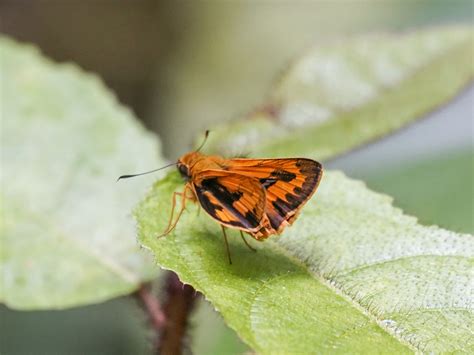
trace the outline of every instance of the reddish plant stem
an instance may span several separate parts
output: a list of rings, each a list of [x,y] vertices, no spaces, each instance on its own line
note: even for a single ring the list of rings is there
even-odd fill
[[[166,282],[166,300],[164,304],[164,313],[167,320],[161,333],[160,341],[158,347],[158,352],[164,355],[173,354],[182,354],[186,348],[186,335],[189,316],[198,297],[195,290],[189,285],[183,285],[175,273],[169,272]]]
[[[158,299],[151,290],[150,284],[143,284],[135,294],[147,316],[154,332],[153,351],[157,354],[182,354],[186,349],[186,338],[188,319],[198,296],[195,290],[189,285],[182,284],[176,274],[172,272],[167,273],[165,285],[165,302],[162,307]]]

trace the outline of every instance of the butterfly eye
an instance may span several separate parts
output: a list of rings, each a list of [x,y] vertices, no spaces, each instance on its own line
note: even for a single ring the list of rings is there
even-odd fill
[[[183,164],[179,164],[178,167],[178,171],[180,172],[181,176],[187,180],[191,179],[190,178],[189,173],[187,166]]]

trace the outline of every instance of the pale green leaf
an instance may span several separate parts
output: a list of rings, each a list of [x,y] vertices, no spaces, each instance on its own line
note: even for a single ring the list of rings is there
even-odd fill
[[[367,35],[312,49],[291,66],[274,88],[267,103],[261,109],[254,112],[247,119],[214,129],[207,145],[207,150],[230,156],[250,153],[254,156],[283,157],[288,156],[305,156],[323,160],[348,151],[400,128],[438,107],[455,95],[471,81],[474,73],[472,58],[474,42],[472,29],[468,27],[449,27],[417,31],[396,35]]]
[[[158,182],[136,211],[141,244],[152,250],[161,266],[177,272],[181,279],[202,292],[243,340],[259,353],[381,353],[474,351],[472,312],[474,237],[433,227],[426,227],[392,206],[390,198],[370,191],[362,183],[350,180],[338,172],[326,172],[316,195],[305,207],[294,226],[258,245],[258,254],[251,253],[240,240],[237,232],[230,232],[234,265],[228,264],[219,226],[193,204],[189,205],[176,230],[165,238],[156,238],[165,228],[170,212],[171,194],[182,182],[177,174],[170,174],[165,180]],[[284,156],[301,155],[325,159],[397,129],[448,100],[471,80],[473,69],[471,61],[472,33],[471,29],[449,28],[415,32],[397,36],[372,36],[314,50],[293,66],[274,91],[266,110],[254,114],[250,120],[218,129],[205,149],[225,154],[252,152],[256,156]]]
[[[119,175],[151,168],[161,163],[157,141],[138,124],[130,111],[122,107],[96,76],[85,73],[71,64],[58,65],[42,57],[35,48],[19,44],[1,37],[2,142],[1,197],[2,213],[0,233],[0,263],[2,282],[0,290],[0,300],[12,308],[25,309],[61,308],[97,302],[133,292],[140,283],[153,277],[157,271],[146,252],[139,250],[135,237],[134,224],[130,211],[151,181],[145,178],[123,183],[115,183]]]
[[[470,235],[461,235],[435,227],[424,227],[392,206],[390,198],[370,191],[362,183],[350,180],[338,172],[326,172],[316,195],[304,208],[299,219],[280,236],[275,236],[262,243],[252,242],[259,249],[256,254],[247,249],[236,232],[229,232],[233,265],[228,263],[219,225],[193,204],[189,204],[176,230],[165,238],[155,238],[164,230],[170,211],[171,194],[182,182],[175,172],[157,184],[136,211],[141,243],[153,251],[159,264],[178,273],[182,281],[201,291],[245,342],[260,353],[402,353],[414,350],[431,352],[474,351],[472,312],[474,238]]]

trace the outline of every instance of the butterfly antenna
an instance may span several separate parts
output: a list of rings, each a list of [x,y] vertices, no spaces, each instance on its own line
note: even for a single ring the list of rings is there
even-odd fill
[[[198,152],[202,149],[206,142],[210,132],[211,131],[207,130],[205,132],[205,136],[203,141],[199,147],[196,151],[197,152]]]
[[[167,168],[173,166],[177,164],[178,163],[172,163],[165,166],[149,171],[141,173],[130,175],[124,175],[120,176],[117,180],[118,181],[122,179],[125,179],[134,177],[151,173]]]

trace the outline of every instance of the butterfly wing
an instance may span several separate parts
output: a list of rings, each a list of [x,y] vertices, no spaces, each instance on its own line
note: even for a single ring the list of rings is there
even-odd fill
[[[320,163],[310,159],[298,158],[293,159],[235,159],[229,160],[226,167],[229,172],[239,174],[253,178],[261,184],[266,191],[266,197],[265,212],[270,223],[270,227],[266,227],[258,233],[257,237],[266,237],[272,234],[279,233],[287,225],[291,224],[295,219],[302,206],[306,203],[316,190],[321,179],[323,170]]]
[[[243,230],[248,232],[252,232],[260,229],[265,215],[265,207],[266,195],[265,190],[258,181],[246,176],[225,171],[215,170],[207,170],[197,175],[193,180],[193,186],[198,200],[205,211],[220,223],[226,226]]]

